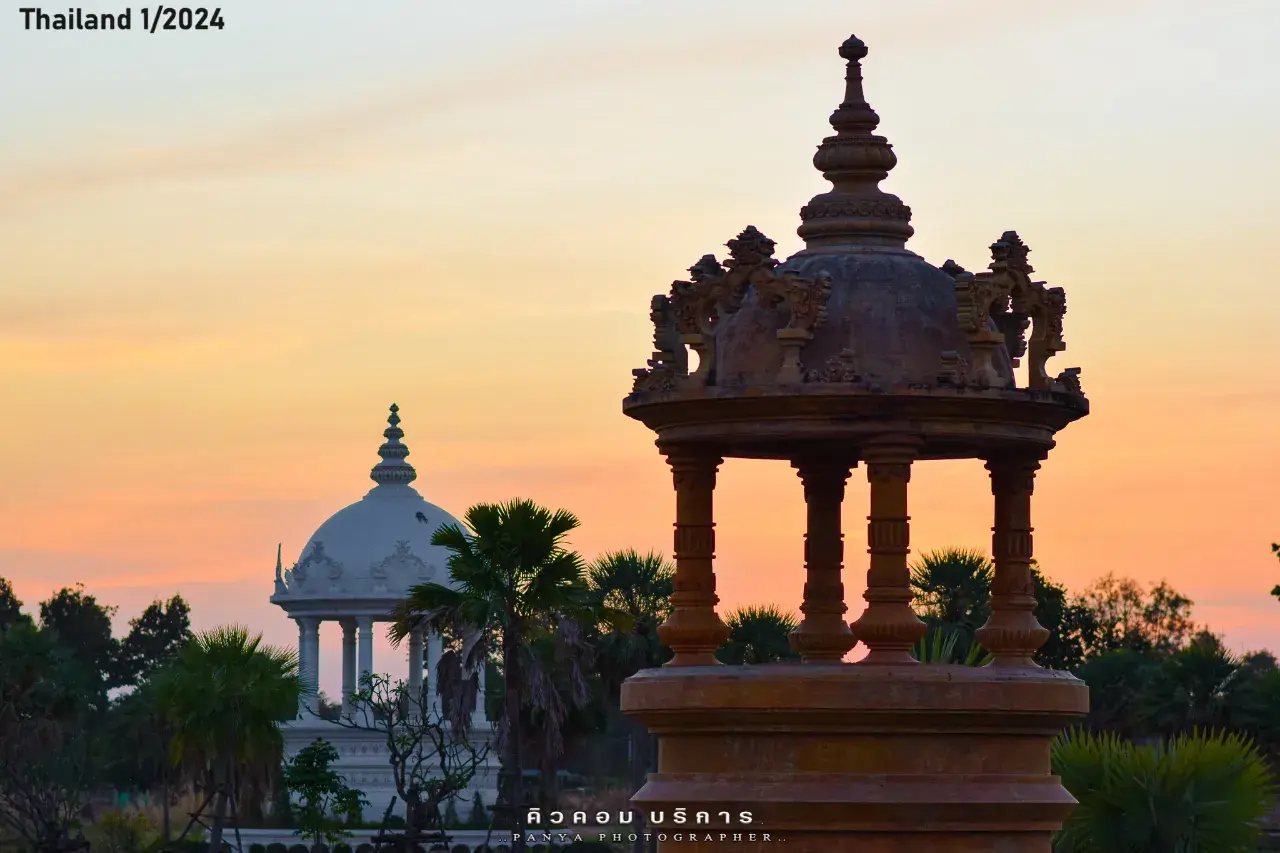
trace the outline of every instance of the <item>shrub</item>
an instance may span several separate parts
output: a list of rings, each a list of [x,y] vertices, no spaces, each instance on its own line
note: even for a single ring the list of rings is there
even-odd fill
[[[267,853],[267,849],[266,846],[259,843],[254,843],[249,846],[249,853]]]
[[[141,853],[155,843],[159,837],[158,828],[142,812],[111,809],[102,813],[87,830],[85,834],[91,845],[91,849],[97,853]]]
[[[300,844],[293,844],[288,849],[288,853],[309,853],[308,849],[304,845]]]
[[[343,842],[333,846],[332,853],[353,853],[351,845],[347,843]]]
[[[273,842],[267,846],[267,853],[288,853],[286,845],[279,842]]]
[[[457,828],[461,825],[456,805],[456,798],[451,797],[448,801],[443,816],[443,821],[445,828]]]
[[[1055,840],[1054,853],[1126,853],[1137,850],[1178,851],[1182,853],[1256,853],[1261,835],[1260,822],[1272,808],[1274,789],[1267,765],[1251,742],[1237,734],[1191,732],[1168,741],[1137,745],[1110,733],[1099,735],[1075,730],[1062,733],[1053,743],[1052,768],[1079,803]]]
[[[474,793],[471,808],[467,821],[468,826],[474,828],[486,828],[489,822],[489,815],[487,814],[481,794],[478,791]]]

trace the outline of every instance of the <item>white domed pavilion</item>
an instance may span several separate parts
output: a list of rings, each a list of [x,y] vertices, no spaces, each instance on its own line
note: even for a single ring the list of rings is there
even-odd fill
[[[342,716],[352,715],[351,694],[357,690],[361,677],[372,672],[375,622],[390,622],[392,610],[407,597],[409,588],[426,581],[449,585],[448,550],[430,544],[433,533],[443,525],[458,522],[452,515],[424,499],[412,485],[418,476],[409,461],[397,405],[392,404],[383,443],[377,451],[382,460],[369,473],[375,484],[361,499],[338,511],[314,531],[291,569],[284,570],[278,548],[272,602],[280,607],[298,624],[300,669],[305,683],[318,687],[320,664],[319,628],[327,620],[342,626]],[[318,690],[314,690],[303,701],[297,719],[285,727],[286,752],[290,755],[320,737],[333,744],[341,756],[335,766],[352,786],[362,790],[370,802],[369,815],[381,814],[395,791],[381,734],[349,728],[318,716]],[[438,692],[431,682],[441,653],[441,637],[419,630],[409,634],[407,673],[389,673],[392,680],[403,678],[414,693],[422,687],[425,672],[431,701],[438,709]],[[472,742],[484,743],[493,733],[480,701],[472,725]],[[473,783],[487,804],[496,797],[496,778],[490,771]],[[485,673],[479,672],[480,696],[484,695]]]

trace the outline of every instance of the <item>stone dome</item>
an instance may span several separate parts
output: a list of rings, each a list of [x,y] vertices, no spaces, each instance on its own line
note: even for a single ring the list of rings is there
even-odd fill
[[[1064,289],[1032,280],[1028,247],[1015,231],[1006,231],[991,245],[988,269],[972,274],[951,259],[936,267],[905,247],[913,232],[910,207],[879,186],[898,162],[890,143],[875,132],[880,119],[864,97],[861,63],[868,48],[852,36],[838,50],[847,63],[844,99],[829,118],[834,132],[820,143],[812,163],[832,185],[800,209],[802,250],[781,262],[774,258],[775,242],[750,225],[727,244],[728,256],[722,261],[709,253],[689,268],[689,279],[672,283],[669,293],[653,296],[654,350],[646,368],[638,369],[622,410],[658,432],[660,441],[715,443],[728,455],[785,457],[794,452],[791,441],[837,442],[852,447],[875,432],[912,433],[925,442],[924,456],[939,458],[986,454],[1005,441],[1051,444],[1053,432],[1089,412],[1076,367],[1051,376],[1045,364],[1066,346],[1061,334],[1066,305]],[[1019,388],[1014,370],[1026,359],[1027,380]]]
[[[320,526],[306,543],[293,567],[284,572],[277,557],[276,591],[271,600],[290,610],[289,604],[314,604],[346,601],[384,604],[387,610],[405,597],[411,586],[427,581],[450,585],[447,563],[449,550],[431,544],[432,534],[444,524],[461,524],[449,513],[424,499],[412,485],[417,473],[405,459],[409,451],[403,443],[397,406],[392,404],[384,441],[378,451],[381,460],[370,472],[375,486],[360,500],[338,511]]]

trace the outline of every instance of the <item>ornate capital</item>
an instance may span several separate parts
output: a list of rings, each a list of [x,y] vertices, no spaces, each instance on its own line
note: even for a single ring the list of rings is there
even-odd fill
[[[715,453],[686,448],[678,448],[664,449],[660,448],[672,470],[674,485],[677,491],[692,488],[714,489],[718,468],[724,461],[722,457]]]
[[[993,495],[1031,495],[1034,490],[1035,475],[1041,466],[1042,455],[1029,456],[997,457],[988,460],[985,466],[990,474]]]

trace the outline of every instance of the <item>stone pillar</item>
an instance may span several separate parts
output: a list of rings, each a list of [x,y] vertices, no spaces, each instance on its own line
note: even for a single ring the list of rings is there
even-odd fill
[[[373,672],[373,617],[362,616],[356,618],[358,633],[358,689],[365,689],[364,678]]]
[[[478,728],[484,726],[487,722],[486,703],[485,699],[486,691],[487,663],[482,661],[477,670],[478,689],[477,692],[477,703],[473,715],[472,726]]]
[[[1039,624],[1033,612],[1036,604],[1030,565],[1033,553],[1031,506],[1035,474],[1040,466],[1040,456],[992,458],[986,466],[990,473],[994,503],[994,518],[992,550],[995,567],[991,595],[991,614],[985,625],[975,633],[976,640],[993,655],[992,665],[999,667],[1036,667],[1032,657],[1049,637],[1049,632]]]
[[[862,664],[910,664],[916,662],[909,653],[912,645],[926,633],[926,627],[915,615],[911,608],[912,596],[907,558],[909,550],[908,484],[917,446],[904,441],[874,443],[862,449],[870,485],[870,514],[868,518],[868,550],[870,561],[864,600],[868,603],[863,613],[851,626],[853,634],[869,648]]]
[[[420,702],[422,695],[424,661],[423,630],[420,626],[411,629],[408,639],[408,686],[409,692],[415,702]]]
[[[354,620],[348,618],[340,620],[343,634],[342,641],[342,699],[341,704],[342,714],[345,718],[353,713],[353,704],[350,696],[357,690],[356,663],[357,648],[356,641],[356,624]]]
[[[309,681],[311,650],[309,640],[309,625],[313,620],[307,617],[293,617],[299,631],[298,648],[298,673],[303,686],[303,691],[299,698],[298,714],[301,718],[304,712],[310,707],[309,698],[307,691],[312,686]]]
[[[321,659],[319,633],[319,629],[323,619],[318,617],[311,620],[309,631],[310,656],[309,661],[309,679],[314,691],[309,698],[309,709],[314,714],[318,713],[319,707],[319,679]]]
[[[439,682],[438,677],[438,666],[442,653],[442,641],[439,634],[433,631],[427,634],[427,653],[426,658],[428,706],[432,713],[440,712]]]
[[[676,516],[674,542],[676,566],[671,616],[657,629],[662,642],[672,649],[674,656],[665,666],[670,667],[718,665],[714,653],[728,639],[729,631],[714,609],[719,600],[715,593],[713,496],[717,469],[723,460],[718,455],[699,449],[679,447],[663,450],[672,469],[676,496]]]
[[[802,482],[807,509],[807,529],[804,548],[806,569],[803,603],[800,608],[805,617],[789,638],[790,643],[805,662],[841,661],[857,642],[843,616],[847,610],[842,580],[843,544],[841,512],[846,482],[851,472],[851,464],[832,461],[828,459],[801,459],[793,463]]]

